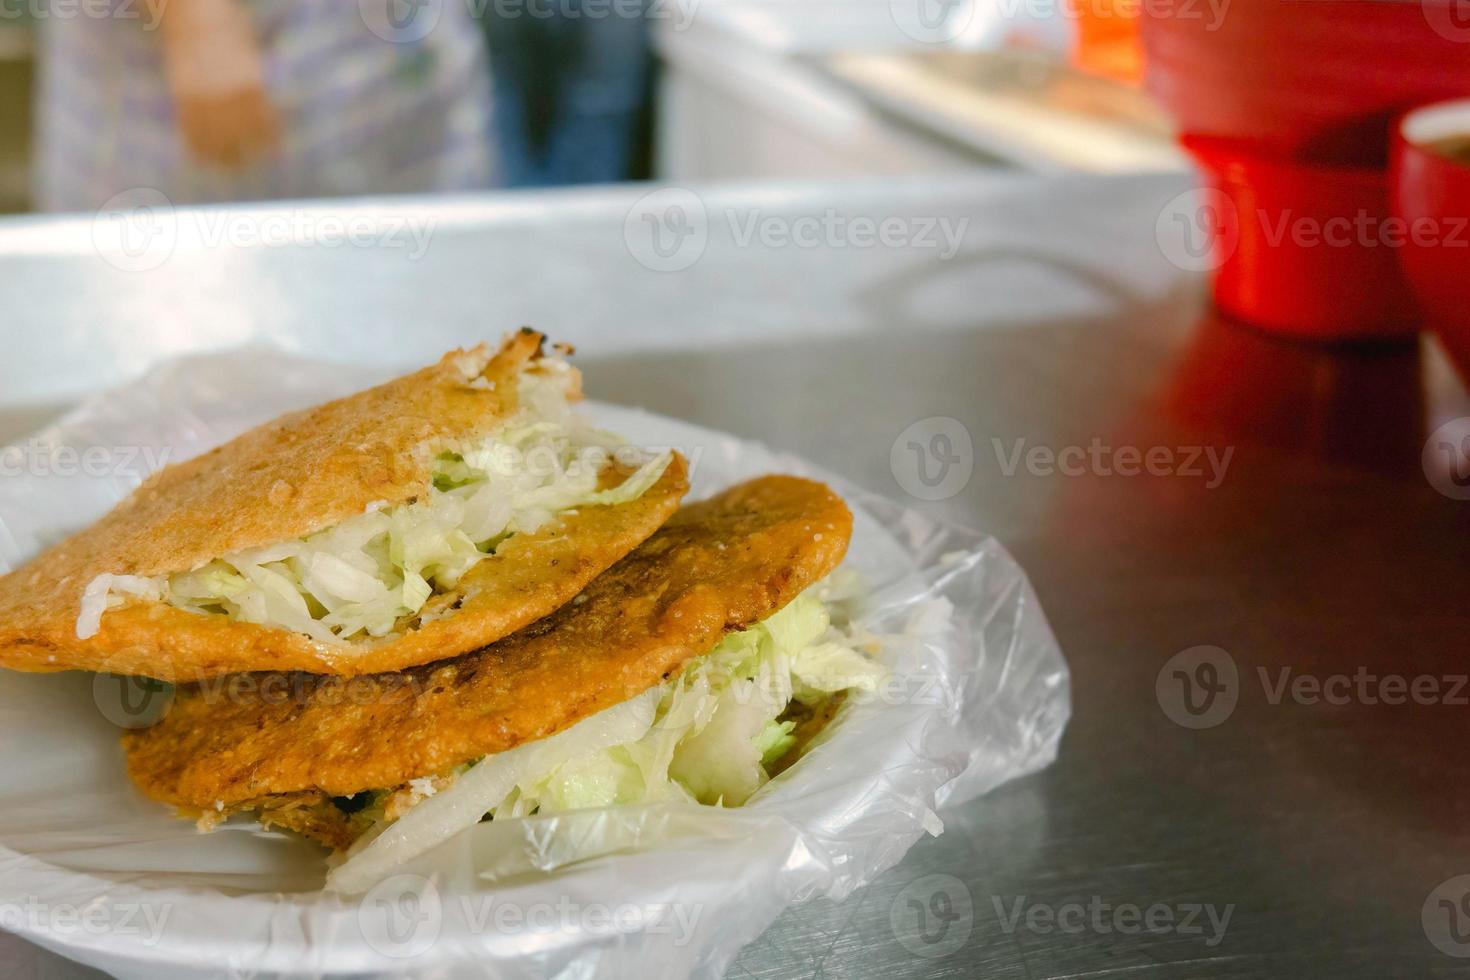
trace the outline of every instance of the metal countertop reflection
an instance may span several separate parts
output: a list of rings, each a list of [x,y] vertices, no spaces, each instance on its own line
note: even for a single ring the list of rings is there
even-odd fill
[[[1464,592],[1470,577],[1470,503],[1442,494],[1446,477],[1420,460],[1429,433],[1470,406],[1433,347],[1324,350],[1269,339],[1210,314],[1199,277],[1172,266],[1155,230],[1186,179],[990,178],[682,190],[650,210],[648,188],[371,207],[376,221],[412,212],[442,216],[426,250],[413,260],[380,248],[188,244],[147,272],[126,272],[95,251],[90,218],[0,222],[0,296],[10,357],[0,368],[0,434],[14,438],[93,387],[117,383],[167,356],[257,341],[344,361],[412,363],[450,344],[529,321],[578,344],[590,395],[687,418],[795,452],[909,505],[995,533],[1027,567],[1074,672],[1075,717],[1053,768],[945,815],[946,831],[841,905],[819,900],[790,910],[731,966],[731,978],[1470,977],[1470,942],[1427,930],[1464,896],[1436,888],[1470,869],[1470,765],[1462,748],[1469,711],[1449,689],[1464,673]],[[919,501],[906,493],[916,476],[890,453],[901,432],[935,419],[955,419],[969,438],[969,479],[947,500]],[[861,247],[838,235],[808,247],[760,233],[826,215],[964,222],[960,246]],[[0,939],[7,979],[90,975]],[[1439,682],[1432,703],[1387,704],[1385,678]],[[694,230],[651,250],[654,231]],[[688,223],[666,222],[673,201]]]

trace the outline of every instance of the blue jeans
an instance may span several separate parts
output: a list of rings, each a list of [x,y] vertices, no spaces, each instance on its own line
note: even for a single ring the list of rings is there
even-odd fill
[[[582,12],[579,0],[521,4],[504,11],[494,2],[487,5],[483,23],[495,88],[494,125],[502,184],[511,187],[546,186],[621,181],[630,177],[642,115],[648,100],[650,57],[647,19],[618,14],[619,5],[597,4],[595,17]]]

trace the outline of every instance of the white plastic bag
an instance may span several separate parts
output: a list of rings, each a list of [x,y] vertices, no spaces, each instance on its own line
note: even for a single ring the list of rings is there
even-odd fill
[[[68,956],[126,978],[385,976],[510,977],[622,975],[715,977],[790,904],[823,894],[839,900],[899,861],[921,833],[941,830],[940,804],[961,802],[1050,763],[1070,712],[1067,669],[1024,574],[996,542],[934,521],[758,445],[646,413],[593,404],[587,408],[601,424],[645,446],[677,446],[693,461],[693,499],[754,475],[784,471],[824,478],[846,497],[858,518],[848,562],[875,589],[862,625],[889,638],[881,655],[895,680],[877,695],[852,702],[808,754],[739,809],[680,806],[626,807],[484,823],[421,857],[360,899],[323,894],[321,850],[239,818],[206,835],[136,793],[126,778],[116,722],[130,722],[118,696],[147,697],[135,683],[87,674],[27,675],[0,672],[0,734],[8,756],[0,781],[0,926]],[[272,416],[363,387],[381,377],[254,350],[182,361],[90,402],[28,444],[9,450],[0,491],[0,563],[12,569],[45,544],[96,519],[158,462],[180,461]]]

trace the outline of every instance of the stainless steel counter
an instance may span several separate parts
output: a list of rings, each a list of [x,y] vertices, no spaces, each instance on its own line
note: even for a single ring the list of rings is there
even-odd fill
[[[344,361],[413,363],[452,343],[529,321],[579,344],[591,394],[722,427],[805,455],[870,487],[997,534],[1028,567],[1074,671],[1075,718],[1055,767],[945,816],[947,830],[843,905],[818,901],[789,911],[731,968],[730,977],[1470,977],[1470,946],[1445,929],[1464,894],[1448,879],[1470,872],[1470,767],[1463,748],[1470,710],[1450,688],[1464,672],[1464,593],[1470,578],[1470,504],[1438,493],[1420,462],[1428,431],[1470,407],[1434,349],[1323,352],[1268,340],[1208,314],[1198,278],[1171,265],[1155,233],[1183,178],[1033,180],[986,178],[667,192],[649,203],[638,189],[367,208],[311,207],[287,244],[208,244],[219,221],[185,213],[132,256],[99,256],[91,219],[0,223],[0,305],[7,356],[0,364],[0,427],[11,437],[80,395],[184,351],[259,341]],[[914,458],[891,450],[911,424],[953,418],[971,438],[970,478],[949,498],[930,502]],[[438,223],[417,258],[382,241],[329,247],[328,216],[380,222],[437,215]],[[74,976],[52,957],[0,939],[0,978]],[[1393,676],[1439,686],[1430,704],[1385,704]],[[858,245],[855,219],[899,221],[889,245]],[[922,226],[964,226],[955,253],[918,241]],[[224,226],[256,227],[288,211],[228,211]],[[815,219],[815,245],[795,241]]]

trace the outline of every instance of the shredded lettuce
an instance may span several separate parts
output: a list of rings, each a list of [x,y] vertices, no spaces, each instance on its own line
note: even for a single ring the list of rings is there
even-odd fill
[[[556,770],[566,762],[636,738],[653,723],[659,693],[655,689],[585,719],[573,727],[542,740],[524,744],[492,757],[494,764],[482,762],[469,768],[448,788],[417,804],[395,822],[379,822],[349,849],[346,860],[331,871],[326,884],[329,889],[352,893],[365,891],[394,868],[478,822],[488,810],[514,796],[517,786],[531,774]]]
[[[647,460],[620,486],[598,490],[599,475],[615,452],[624,461],[627,450],[618,439],[591,427],[570,409],[570,370],[554,359],[521,376],[518,386],[521,410],[490,439],[461,453],[444,454],[435,461],[432,490],[417,502],[378,508],[301,539],[224,556],[192,571],[151,579],[102,575],[87,588],[76,631],[83,640],[99,632],[102,615],[131,595],[159,599],[192,612],[224,614],[236,620],[287,629],[333,645],[355,637],[385,637],[422,611],[436,593],[454,588],[462,576],[513,534],[532,533],[576,506],[625,503],[637,499],[659,480],[673,457],[667,452]]]
[[[357,844],[329,878],[327,887],[349,892],[368,887],[385,871],[488,816],[500,819],[622,804],[680,801],[729,806],[742,805],[768,778],[767,768],[796,747],[795,723],[781,717],[794,702],[816,707],[838,691],[872,690],[888,674],[885,668],[845,644],[848,634],[833,626],[828,609],[814,588],[762,623],[726,637],[712,652],[687,664],[681,675],[630,701],[590,717],[558,735],[482,759],[447,789],[419,803],[397,823],[381,825]]]
[[[96,634],[100,629],[101,618],[107,609],[125,602],[124,595],[153,600],[160,600],[162,592],[160,584],[154,579],[135,576],[104,574],[98,576],[90,582],[84,591],[77,626],[78,637],[84,639]]]
[[[853,689],[872,691],[887,674],[882,666],[844,644],[845,636],[833,628],[826,605],[809,591],[759,625],[727,636],[712,652],[689,663],[679,678],[662,685],[656,718],[638,739],[569,761],[556,769],[528,775],[516,784],[515,808],[519,813],[550,812],[593,805],[628,804],[675,799],[734,806],[742,804],[767,780],[766,766],[781,758],[794,744],[793,723],[780,718],[793,702],[816,706],[835,693]],[[480,765],[494,765],[493,756]]]

